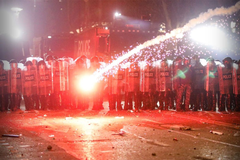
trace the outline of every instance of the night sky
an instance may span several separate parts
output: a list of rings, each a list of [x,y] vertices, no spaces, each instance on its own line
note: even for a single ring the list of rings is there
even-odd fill
[[[10,15],[14,13],[11,10],[12,7],[19,7],[23,9],[19,15],[18,21],[9,21],[7,17],[1,13],[0,18],[0,59],[5,59],[10,60],[11,58],[20,57],[22,44],[27,48],[31,45],[32,38],[40,36],[68,33],[71,31],[75,32],[77,28],[83,27],[95,22],[112,22],[114,12],[118,11],[123,15],[135,19],[141,19],[141,16],[147,16],[151,15],[151,23],[160,23],[164,22],[167,26],[167,29],[170,30],[181,27],[191,19],[197,17],[200,13],[205,12],[209,9],[214,9],[221,6],[228,7],[233,5],[238,1],[234,0],[0,0],[0,6],[1,10],[5,10],[10,12]],[[23,32],[21,39],[16,40],[12,40],[8,33],[10,32],[6,28],[10,28],[13,26],[19,26]]]

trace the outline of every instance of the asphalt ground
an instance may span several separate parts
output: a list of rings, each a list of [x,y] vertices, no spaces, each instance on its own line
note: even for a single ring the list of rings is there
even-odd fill
[[[100,111],[84,110],[65,110],[59,111],[51,110],[43,111],[39,110],[27,111],[20,110],[13,112],[0,112],[0,136],[0,159],[58,159],[98,159],[170,159],[199,159],[203,160],[218,159],[231,159],[236,160],[240,159],[240,113],[236,112],[228,113],[201,111],[178,112],[174,111],[148,110],[137,112],[131,110],[127,111],[110,111],[106,108]],[[18,138],[12,136],[14,135],[19,136]]]

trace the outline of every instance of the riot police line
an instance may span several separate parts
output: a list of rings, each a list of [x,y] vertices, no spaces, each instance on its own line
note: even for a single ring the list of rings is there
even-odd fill
[[[99,110],[103,109],[103,102],[106,97],[109,103],[109,110],[148,110],[161,109],[159,110],[194,111],[240,111],[240,61],[233,61],[230,57],[226,57],[222,62],[210,58],[203,60],[196,55],[191,58],[185,58],[178,56],[175,60],[165,59],[152,62],[130,62],[123,65],[118,65],[116,70],[104,77],[104,79],[97,81],[92,92],[84,92],[79,86],[82,77],[92,74],[100,68],[107,65],[101,58],[96,56],[89,59],[85,56],[81,56],[76,59],[68,58],[63,58],[55,59],[51,56],[47,56],[44,60],[39,57],[28,57],[24,63],[11,60],[10,62],[2,60],[0,62],[0,107],[1,111],[5,111],[10,110],[14,111],[20,108],[21,101],[24,100],[26,110],[38,110],[79,109],[84,110],[89,109],[89,102],[93,103],[92,110]]]

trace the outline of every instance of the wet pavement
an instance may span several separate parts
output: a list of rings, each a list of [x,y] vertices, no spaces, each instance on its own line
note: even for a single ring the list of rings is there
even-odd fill
[[[0,159],[71,159],[95,159],[99,160],[112,159],[174,159],[178,160],[193,159],[203,160],[218,159],[231,159],[236,160],[240,159],[240,113],[225,113],[200,111],[196,112],[188,111],[190,112],[163,111],[157,110],[151,111],[149,110],[137,112],[129,111],[108,111],[106,107],[100,111],[94,111],[88,110],[84,111],[78,110],[48,111],[26,111],[4,112],[0,113],[0,134],[8,137],[0,137]],[[20,138],[12,137],[8,134],[18,135]]]

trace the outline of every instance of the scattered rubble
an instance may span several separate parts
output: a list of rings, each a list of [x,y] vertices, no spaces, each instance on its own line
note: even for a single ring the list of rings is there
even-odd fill
[[[222,132],[214,131],[211,130],[210,133],[218,135],[223,135],[223,133]]]
[[[238,130],[234,135],[235,137],[239,137],[240,136],[240,132]]]
[[[120,129],[119,133],[115,133],[111,135],[118,135],[123,136],[126,132],[122,129]]]
[[[114,117],[117,119],[124,119],[124,116],[118,117],[120,116]]]
[[[191,127],[183,126],[185,127],[181,127],[178,129],[186,131],[191,131],[193,129]]]
[[[2,137],[8,137],[19,138],[20,136],[21,135],[13,134],[3,134]]]
[[[156,156],[156,153],[152,153],[152,156]]]
[[[67,117],[64,119],[69,120],[74,119],[71,117]]]
[[[47,150],[50,150],[48,151],[52,150],[52,146],[50,145],[48,145]]]

